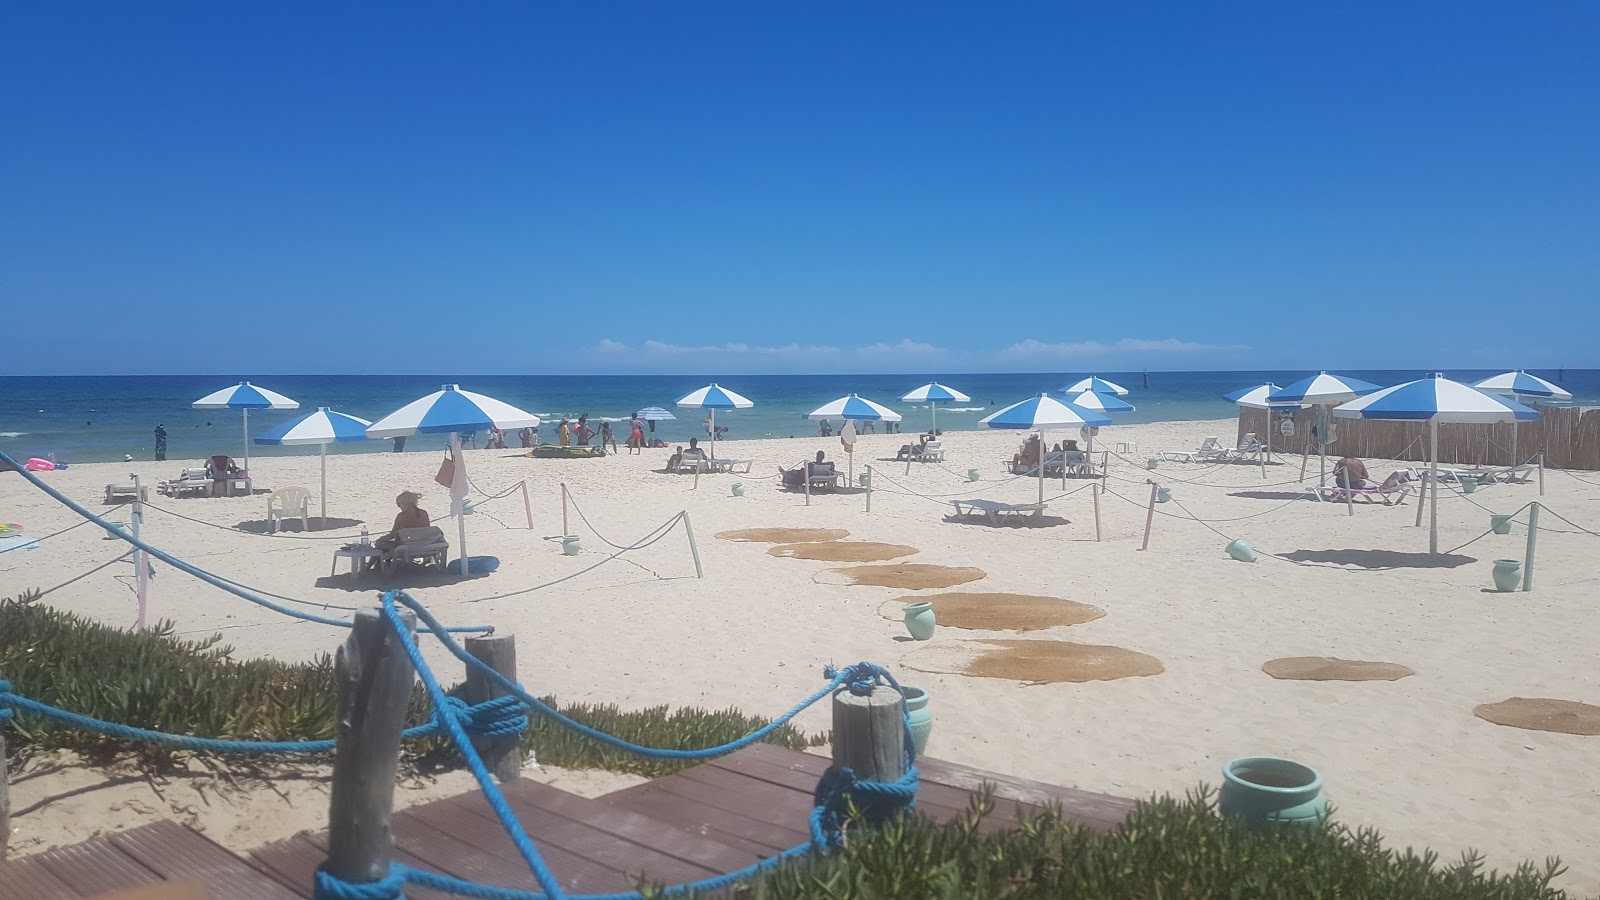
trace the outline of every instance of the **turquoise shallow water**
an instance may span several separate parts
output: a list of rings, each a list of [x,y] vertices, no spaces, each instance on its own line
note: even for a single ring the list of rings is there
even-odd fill
[[[249,380],[300,401],[300,411],[260,411],[251,415],[252,435],[323,405],[374,420],[450,381],[550,418],[587,412],[592,417],[625,418],[638,408],[653,405],[671,408],[681,418],[658,424],[658,434],[669,443],[702,434],[703,411],[674,409],[673,399],[714,380],[753,399],[756,408],[718,414],[730,440],[811,435],[818,425],[803,418],[807,412],[852,391],[902,412],[907,430],[925,429],[930,417],[926,406],[898,402],[897,397],[932,379],[972,395],[972,403],[939,408],[938,423],[943,430],[969,430],[987,413],[1042,391],[1054,391],[1091,373],[952,375],[550,376],[325,375],[265,376]],[[193,400],[241,380],[237,376],[156,376],[0,377],[0,449],[19,457],[55,455],[58,460],[85,462],[152,458],[154,425],[164,423],[169,433],[169,459],[197,459],[217,452],[238,455],[243,441],[239,412],[190,409]],[[1151,372],[1146,380],[1141,373],[1093,372],[1127,387],[1136,412],[1113,415],[1116,422],[1132,423],[1229,417],[1236,411],[1221,394],[1269,380],[1285,385],[1312,372],[1273,371],[1265,372]],[[1579,403],[1600,404],[1600,370],[1536,371],[1565,385]],[[1424,372],[1340,370],[1345,374],[1386,386],[1422,376]],[[330,446],[330,452],[373,452],[391,449],[388,441]],[[309,454],[316,449],[252,446],[251,455]],[[1447,371],[1448,376],[1470,382],[1496,373],[1485,371]],[[433,450],[443,442],[438,438],[416,438],[406,449]]]

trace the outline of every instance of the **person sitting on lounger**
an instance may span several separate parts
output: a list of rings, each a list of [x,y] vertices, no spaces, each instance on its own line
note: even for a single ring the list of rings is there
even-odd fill
[[[680,444],[674,448],[673,452],[668,458],[665,469],[668,473],[676,472],[679,464],[683,457],[684,449]]]
[[[391,532],[375,540],[376,548],[386,552],[394,549],[399,540],[398,534],[402,529],[427,527],[431,524],[429,514],[419,506],[420,494],[410,491],[403,491],[396,498],[396,503],[400,510],[395,519]]]
[[[1040,456],[1040,438],[1036,435],[1032,435],[1025,441],[1018,453],[1014,454],[1012,466],[1013,472],[1024,471],[1030,471],[1039,464]]]
[[[1335,483],[1341,487],[1359,489],[1373,485],[1368,479],[1368,472],[1362,460],[1351,455],[1338,460],[1334,468]]]

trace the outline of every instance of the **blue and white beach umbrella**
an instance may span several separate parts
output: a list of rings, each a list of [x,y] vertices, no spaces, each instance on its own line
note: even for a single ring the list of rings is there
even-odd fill
[[[1088,391],[1124,396],[1130,393],[1127,389],[1117,384],[1092,376],[1061,389],[1062,394],[1077,394]]]
[[[920,403],[928,403],[932,414],[932,421],[930,432],[937,436],[936,417],[937,404],[941,402],[970,402],[970,396],[936,382],[931,382],[915,389],[900,397],[901,402]]]
[[[320,407],[317,411],[269,430],[256,437],[253,442],[263,445],[318,445],[320,450],[321,494],[320,518],[326,520],[326,448],[329,443],[368,441],[366,430],[372,423],[366,420]]]
[[[1111,419],[1103,413],[1078,407],[1055,399],[1042,392],[1036,397],[1010,405],[980,420],[979,426],[1000,429],[1035,430],[1039,432],[1040,451],[1038,502],[1043,503],[1044,459],[1046,454],[1045,433],[1047,429],[1089,425],[1095,427],[1111,424]]]
[[[192,403],[192,409],[240,409],[243,415],[244,453],[244,469],[249,470],[249,445],[248,420],[250,409],[295,409],[299,407],[298,402],[278,393],[252,385],[246,380],[237,385],[214,392]]]
[[[739,394],[713,383],[683,396],[676,401],[677,407],[705,409],[709,411],[709,428],[711,441],[710,454],[715,459],[716,428],[715,421],[716,411],[749,408],[754,406],[754,402]]]
[[[900,414],[875,402],[852,393],[822,406],[808,414],[807,418],[812,420],[841,419],[860,421],[875,421],[898,422],[903,418]]]
[[[465,461],[460,444],[460,433],[498,428],[504,430],[539,426],[540,420],[538,416],[482,394],[460,390],[458,385],[446,384],[438,391],[417,400],[382,418],[366,429],[368,438],[380,439],[411,436],[417,434],[449,434],[455,474],[451,486],[451,515],[458,517],[459,556],[462,562],[463,575],[469,574],[464,522],[468,485]]]
[[[1283,389],[1279,386],[1269,382],[1224,394],[1223,398],[1241,407],[1260,409],[1295,409],[1301,406],[1300,402],[1291,400],[1275,401],[1269,399],[1270,395]]]
[[[1269,403],[1282,403],[1293,402],[1317,407],[1318,415],[1315,431],[1319,452],[1319,485],[1326,485],[1327,407],[1334,404],[1343,403],[1380,390],[1379,386],[1361,380],[1319,372],[1318,374],[1293,383],[1268,395]]]
[[[1437,553],[1438,423],[1491,423],[1538,419],[1537,411],[1446,378],[1440,373],[1430,377],[1383,389],[1337,407],[1332,411],[1335,417],[1429,422],[1431,479],[1427,487],[1431,495],[1430,552]]]
[[[1129,403],[1120,399],[1115,394],[1084,391],[1067,396],[1067,402],[1077,408],[1095,410],[1103,413],[1124,412],[1135,411],[1136,407]]]
[[[1480,390],[1511,397],[1515,400],[1524,397],[1554,400],[1571,400],[1572,394],[1559,386],[1542,378],[1517,370],[1479,381],[1473,386]],[[1514,467],[1521,463],[1518,448],[1519,426],[1514,423],[1510,465]]]

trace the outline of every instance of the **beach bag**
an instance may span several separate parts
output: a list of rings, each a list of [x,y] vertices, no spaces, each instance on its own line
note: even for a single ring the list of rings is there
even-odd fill
[[[442,462],[434,480],[439,484],[447,489],[452,487],[454,481],[455,467],[455,461],[452,456],[447,453],[446,457]]]

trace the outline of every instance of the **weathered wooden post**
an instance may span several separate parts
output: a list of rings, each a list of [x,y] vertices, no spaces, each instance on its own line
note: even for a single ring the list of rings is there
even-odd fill
[[[685,527],[687,539],[691,552],[696,571],[696,578],[703,578],[703,570],[696,540],[693,531],[692,522],[688,513],[685,509],[681,514]]]
[[[382,880],[388,875],[393,849],[391,822],[399,749],[415,671],[400,639],[380,609],[366,608],[356,611],[352,632],[335,656],[335,678],[339,696],[339,717],[332,777],[326,872],[341,881],[357,884]],[[408,632],[415,629],[415,615],[407,609],[399,612]]]
[[[473,737],[473,745],[497,780],[503,783],[517,779],[523,766],[519,735]],[[514,684],[517,680],[516,655],[514,635],[491,634],[467,637],[464,641],[466,652]],[[477,666],[467,666],[463,699],[471,706],[497,698],[510,693]]]
[[[565,484],[561,482],[560,487],[562,506],[562,533],[563,537],[571,535],[568,520],[568,493]]]
[[[856,695],[843,685],[834,691],[832,704],[833,740],[833,770],[849,767],[860,781],[895,782],[905,775],[905,730],[902,695],[890,685],[876,685],[868,695]]]
[[[1154,480],[1150,480],[1151,490],[1147,511],[1147,518],[1142,543],[1139,549],[1142,551],[1147,550],[1153,521],[1154,507],[1157,497],[1159,486]]]
[[[528,529],[532,530],[534,526],[533,519],[531,512],[531,502],[526,479],[520,482],[523,496]]]
[[[1521,588],[1524,592],[1533,590],[1533,573],[1537,534],[1539,529],[1539,516],[1541,505],[1536,501],[1529,505],[1528,535]]]
[[[9,835],[11,831],[8,765],[8,761],[4,727],[4,719],[0,719],[0,862],[6,861]]]
[[[1545,470],[1544,459],[1545,455],[1542,450],[1538,456],[1539,496],[1545,496]]]
[[[1092,492],[1094,511],[1096,542],[1100,542],[1102,538],[1101,531],[1100,492],[1101,485],[1095,483],[1092,487]]]
[[[865,512],[870,513],[873,488],[872,466],[867,465],[865,469],[866,485],[866,505]]]

